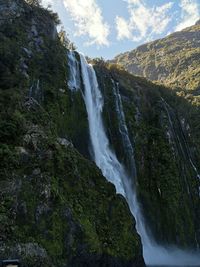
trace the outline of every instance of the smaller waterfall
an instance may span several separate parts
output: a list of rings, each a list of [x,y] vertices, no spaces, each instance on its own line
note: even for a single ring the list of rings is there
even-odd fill
[[[44,100],[44,96],[42,88],[40,85],[40,81],[39,79],[35,81],[33,81],[33,82],[30,88],[29,87],[29,91],[28,95],[30,99],[31,98],[38,102],[42,102]]]
[[[197,168],[194,163],[192,157],[191,150],[187,142],[183,128],[181,123],[178,120],[178,127],[179,131],[177,134],[177,129],[175,128],[175,124],[173,110],[171,106],[161,97],[161,99],[162,103],[167,115],[169,123],[169,127],[171,132],[172,145],[175,149],[176,153],[180,154],[184,160],[181,164],[188,164],[185,166],[191,167],[196,175],[195,179],[196,177],[200,182],[200,175]],[[188,194],[191,200],[191,205],[193,205],[192,194],[190,189],[190,185],[187,180],[187,175],[186,177],[184,172],[182,176],[184,179],[187,189]],[[195,234],[196,244],[196,246],[199,250],[199,244],[196,237],[197,237],[197,231]],[[200,184],[199,182],[198,193],[200,197]]]
[[[113,92],[115,99],[116,112],[118,117],[119,125],[119,132],[120,132],[123,144],[124,151],[126,151],[128,161],[130,161],[128,163],[130,171],[130,175],[132,176],[134,180],[134,184],[136,184],[136,180],[137,176],[135,162],[134,154],[134,150],[129,137],[128,129],[126,123],[122,102],[120,93],[119,92],[119,84],[118,82],[116,83],[112,78],[113,88]]]
[[[161,97],[161,99],[167,115],[168,117],[169,122],[173,138],[175,141],[176,150],[181,152],[181,153],[185,159],[190,165],[196,174],[196,177],[199,181],[200,179],[200,173],[199,173],[197,168],[194,163],[191,154],[190,147],[189,147],[184,134],[183,131],[181,123],[180,124],[179,126],[180,130],[180,134],[176,134],[176,131],[174,126],[173,119],[171,113],[171,109],[172,109],[168,103]],[[187,186],[188,186],[187,180],[186,182]],[[188,187],[188,191],[190,191],[189,189]],[[199,189],[199,193],[200,195],[200,191]],[[183,146],[182,144],[183,141]],[[182,143],[181,141],[182,139]]]
[[[80,83],[81,85],[80,78],[80,67],[78,62],[76,58],[76,55],[74,51],[70,50],[67,54],[68,60],[68,64],[70,71],[70,75],[68,83],[68,86],[71,91],[76,91],[80,89]]]
[[[154,243],[153,238],[150,238],[151,234],[149,230],[147,230],[141,210],[137,197],[136,187],[137,181],[137,176],[135,160],[134,154],[134,150],[130,140],[127,126],[121,97],[119,90],[119,83],[112,79],[113,87],[113,92],[115,100],[116,111],[119,123],[119,130],[122,139],[124,151],[126,152],[129,163],[131,167],[131,176],[126,173],[126,177],[122,179],[124,184],[125,190],[125,197],[129,205],[130,209],[136,220],[136,226],[137,230],[141,237],[143,246],[144,257],[149,252],[145,249],[152,247]]]

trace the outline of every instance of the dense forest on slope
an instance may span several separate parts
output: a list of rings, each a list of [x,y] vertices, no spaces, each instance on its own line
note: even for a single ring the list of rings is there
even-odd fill
[[[114,188],[103,176],[92,160],[86,108],[83,100],[84,86],[80,75],[80,90],[74,91],[68,87],[70,75],[68,51],[64,45],[66,40],[57,36],[56,25],[59,21],[57,15],[38,6],[30,5],[21,0],[0,0],[0,69],[1,73],[0,86],[0,218],[0,258],[19,257],[23,267],[28,266],[59,266],[68,267],[89,266],[144,267],[140,238],[135,229],[135,222],[123,197],[117,194]],[[137,190],[144,216],[150,230],[160,244],[173,244],[185,248],[197,249],[200,242],[200,230],[199,225],[200,215],[199,180],[200,160],[200,100],[196,90],[191,94],[186,90],[171,90],[166,87],[154,84],[143,78],[133,76],[115,64],[106,63],[99,59],[92,62],[104,100],[103,116],[105,128],[110,140],[110,145],[131,176],[131,166],[122,140],[117,117],[115,97],[113,86],[117,85],[121,96],[126,122],[134,150],[137,170]],[[81,68],[79,54],[75,52],[80,72]]]
[[[160,243],[172,244],[176,244],[182,247],[196,247],[199,240],[199,220],[200,216],[199,203],[199,185],[200,181],[198,171],[200,167],[199,162],[200,149],[199,122],[199,106],[181,96],[177,96],[176,92],[172,91],[164,86],[159,86],[138,77],[135,77],[120,68],[116,65],[110,65],[103,62],[97,62],[96,69],[100,85],[104,94],[105,102],[104,114],[106,127],[110,137],[110,141],[119,157],[129,170],[129,163],[120,138],[119,127],[116,116],[116,110],[113,92],[112,79],[119,83],[119,88],[125,112],[127,125],[132,139],[132,143],[135,149],[135,153],[138,181],[138,192],[140,200],[143,205],[143,212],[153,234]]]
[[[133,74],[145,77],[154,81],[159,81],[176,88],[194,90],[200,89],[200,19],[195,25],[178,32],[173,33],[166,37],[140,46],[136,49],[119,55],[115,57],[114,62],[120,64],[125,67],[126,70]]]
[[[135,230],[134,220],[124,199],[116,194],[114,186],[107,182],[98,169],[93,163],[83,157],[73,146],[77,146],[84,155],[83,147],[87,147],[88,126],[81,94],[72,95],[67,86],[68,73],[67,60],[67,51],[58,38],[56,28],[57,16],[42,8],[28,5],[22,0],[0,1],[0,15],[1,19],[0,38],[0,68],[1,72],[0,87],[0,220],[0,258],[19,258],[22,266],[127,266],[143,266],[143,261],[140,240]],[[74,144],[69,141],[72,135]]]

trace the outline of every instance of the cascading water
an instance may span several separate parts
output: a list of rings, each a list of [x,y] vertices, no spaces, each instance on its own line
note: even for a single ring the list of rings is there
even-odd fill
[[[122,194],[126,199],[129,205],[131,213],[133,214],[136,220],[136,228],[141,237],[143,248],[143,253],[145,261],[147,265],[177,265],[181,266],[186,265],[198,265],[200,261],[199,258],[192,254],[186,253],[176,248],[167,248],[157,245],[151,235],[147,230],[137,198],[134,184],[131,180],[124,167],[118,160],[115,154],[111,149],[109,145],[109,141],[104,128],[102,118],[103,102],[103,98],[99,88],[95,72],[92,66],[88,64],[84,56],[80,54],[82,77],[84,88],[84,99],[88,116],[90,136],[93,152],[94,160],[96,164],[101,170],[104,176],[115,185],[117,193]],[[134,166],[135,180],[136,178],[136,173],[134,155],[134,151],[130,141],[124,115],[121,97],[119,93],[119,88],[115,86],[115,82],[113,80],[113,88],[116,99],[116,109],[119,121],[121,135],[123,139],[123,145],[128,148],[130,160]]]
[[[182,165],[181,168],[183,170],[182,177],[184,180],[185,184],[187,188],[187,191],[191,201],[191,205],[193,205],[193,201],[192,199],[193,197],[191,192],[190,185],[187,180],[187,177],[184,172],[185,165],[187,164],[188,168],[192,168],[196,176],[196,177],[200,182],[200,175],[197,168],[193,162],[191,150],[185,137],[185,134],[183,128],[182,123],[175,119],[176,117],[172,108],[161,96],[161,102],[166,112],[169,123],[169,136],[171,141],[170,142],[174,150],[178,157],[183,158],[181,162]],[[196,241],[196,245],[198,249],[199,248],[199,244],[196,237],[195,237]],[[199,191],[199,197],[200,195],[200,185],[198,189]],[[196,231],[195,235],[197,236],[198,234]],[[177,123],[178,129],[175,126]]]
[[[68,57],[68,63],[70,70],[70,77],[68,82],[68,86],[71,91],[76,91],[80,89],[80,73],[79,64],[76,58],[75,52],[73,51],[69,51],[67,55]]]
[[[174,247],[172,248],[162,247],[158,245],[152,236],[150,231],[144,223],[143,216],[138,203],[137,196],[135,189],[131,183],[126,183],[125,197],[129,205],[130,209],[136,220],[136,227],[139,234],[140,234],[143,246],[143,253],[146,264],[151,265],[181,265],[185,264],[192,265],[197,265],[199,262],[199,258],[193,254],[186,253]],[[119,124],[119,129],[122,138],[124,150],[129,157],[131,165],[133,166],[134,170],[132,174],[135,180],[137,179],[136,174],[136,169],[134,155],[134,150],[131,143],[129,136],[122,104],[121,96],[119,90],[119,83],[112,80],[113,86],[113,92],[115,99],[116,112],[118,116]],[[128,177],[126,177],[127,182]]]
[[[125,171],[122,165],[118,161],[115,155],[109,147],[109,142],[104,130],[103,125],[101,113],[103,108],[103,99],[100,91],[98,87],[96,76],[94,70],[92,66],[87,64],[86,60],[85,60],[84,56],[80,55],[81,61],[82,76],[84,85],[84,99],[88,116],[90,135],[92,146],[94,158],[96,165],[101,169],[103,174],[108,180],[114,184],[118,193],[125,195],[123,183],[124,179],[126,176]]]
[[[119,92],[119,83],[116,83],[112,78],[113,88],[113,92],[115,99],[115,103],[116,111],[119,123],[119,131],[121,135],[123,146],[124,151],[126,151],[126,153],[128,160],[128,166],[130,170],[130,174],[132,178],[133,176],[133,183],[136,183],[136,176],[137,176],[135,163],[134,152],[133,147],[130,140],[127,127],[124,113],[122,103],[121,96]]]
[[[33,82],[29,90],[28,96],[30,97],[28,98],[31,98],[38,102],[42,102],[44,97],[42,88],[41,88],[40,84],[40,80],[38,79],[37,81],[33,81]]]
[[[200,181],[200,175],[192,159],[192,158],[191,154],[190,149],[186,141],[185,137],[183,133],[182,125],[180,123],[180,130],[183,141],[184,147],[183,146],[181,143],[181,138],[177,135],[175,130],[172,116],[170,111],[171,111],[172,108],[170,106],[162,97],[161,100],[166,111],[168,118],[171,130],[173,137],[174,141],[175,140],[177,139],[177,143],[176,141],[175,143],[177,147],[177,151],[178,150],[180,150],[183,155],[189,163],[196,174],[197,179],[199,179]],[[200,195],[200,190],[199,193]],[[178,148],[179,146],[179,149]]]

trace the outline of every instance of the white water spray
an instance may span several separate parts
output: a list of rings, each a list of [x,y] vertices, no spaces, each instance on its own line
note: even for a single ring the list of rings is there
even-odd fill
[[[126,198],[132,213],[135,217],[136,221],[136,227],[139,234],[140,234],[143,246],[143,253],[146,264],[151,265],[177,265],[181,266],[192,265],[199,265],[200,261],[199,257],[192,253],[185,252],[175,247],[163,247],[158,245],[154,239],[150,231],[145,224],[143,217],[137,198],[137,194],[134,188],[127,182],[126,193]],[[132,175],[135,175],[134,178],[136,181],[136,169],[134,155],[134,150],[131,143],[129,136],[122,104],[121,96],[119,90],[119,84],[112,80],[113,86],[113,92],[115,97],[116,111],[118,116],[119,124],[119,130],[121,134],[125,151],[129,154],[130,162],[134,168]]]
[[[117,193],[122,194],[127,200],[131,212],[134,216],[136,220],[136,228],[141,237],[143,248],[143,256],[147,265],[177,265],[181,266],[186,265],[198,265],[200,262],[200,258],[192,254],[186,253],[176,248],[167,248],[157,245],[151,235],[147,230],[137,198],[135,189],[134,189],[133,184],[123,165],[118,160],[115,154],[110,147],[108,138],[104,129],[102,118],[103,102],[103,98],[99,88],[95,72],[92,66],[88,64],[83,55],[80,55],[82,76],[84,87],[84,99],[88,116],[89,128],[91,141],[95,162],[107,179],[115,185]],[[116,107],[118,110],[118,119],[120,120],[121,134],[125,137],[124,142],[130,147],[130,151],[133,155],[131,160],[134,160],[133,148],[130,141],[124,115],[123,108],[119,92],[115,89],[116,97],[118,94],[118,99],[116,103]]]

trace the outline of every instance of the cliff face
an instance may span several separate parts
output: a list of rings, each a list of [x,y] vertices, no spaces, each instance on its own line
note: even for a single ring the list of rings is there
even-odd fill
[[[80,89],[76,91],[70,90],[69,85],[70,71],[67,51],[58,38],[55,26],[57,19],[56,15],[38,7],[28,5],[22,0],[1,1],[0,6],[1,21],[0,36],[0,68],[1,72],[0,87],[0,242],[0,258],[19,257],[23,266],[75,266],[117,266],[121,267],[144,266],[140,239],[135,230],[135,222],[123,197],[116,194],[114,187],[103,177],[100,171],[91,160],[90,141],[86,108],[83,100],[84,86],[80,75]],[[134,149],[137,173],[137,191],[147,225],[158,242],[188,248],[197,248],[200,241],[200,231],[199,227],[200,211],[199,186],[200,153],[199,97],[185,92],[173,92],[166,88],[133,76],[125,71],[101,61],[93,62],[104,101],[103,115],[105,128],[110,140],[110,145],[131,176],[132,167],[122,140],[116,106],[116,95],[113,89],[114,84],[118,85],[131,142]],[[79,56],[75,52],[79,69],[80,67]]]
[[[0,213],[0,258],[19,258],[23,266],[144,266],[140,239],[136,232],[134,220],[124,199],[116,194],[114,186],[107,182],[95,164],[84,158],[75,148],[76,146],[83,155],[88,155],[88,128],[86,112],[80,91],[75,96],[67,87],[68,72],[66,50],[61,44],[58,38],[55,26],[56,16],[41,8],[27,5],[24,1],[0,1],[1,26],[0,31],[0,68],[1,72],[0,87]]]
[[[126,70],[133,74],[145,77],[154,81],[160,81],[171,87],[184,89],[199,89],[200,87],[200,38],[200,25],[198,21],[194,26],[189,27],[179,32],[176,32],[162,39],[149,43],[143,45],[132,51],[116,56],[113,61],[120,64],[125,67]]]
[[[142,86],[135,84],[135,113],[133,108],[125,102],[125,106],[129,106],[128,111],[132,110],[132,113],[128,113],[127,121],[129,122],[130,130],[133,134],[134,138],[138,168],[139,193],[141,197],[147,220],[150,222],[152,230],[157,237],[167,241],[184,245],[193,243],[192,247],[199,243],[199,233],[198,220],[200,212],[198,207],[199,199],[199,141],[199,101],[200,71],[199,67],[200,51],[200,30],[198,21],[195,25],[156,41],[142,45],[136,49],[117,56],[113,61],[124,67],[130,73],[145,77],[157,83],[164,84],[173,88],[174,92],[164,88],[148,84]],[[133,120],[134,116],[140,119],[137,122]],[[128,90],[123,90],[127,85],[122,87],[122,94]],[[123,85],[126,81],[122,77]],[[185,230],[190,229],[190,234]]]
[[[131,174],[131,170],[127,152],[124,148],[117,118],[115,99],[113,92],[113,80],[117,83],[119,88],[125,113],[126,121],[134,150],[136,163],[137,175],[137,188],[139,200],[142,204],[143,212],[146,222],[157,241],[161,243],[172,244],[187,248],[191,247],[196,248],[200,239],[198,221],[200,217],[199,202],[199,185],[200,181],[199,176],[199,133],[197,125],[192,118],[199,117],[199,109],[195,102],[189,101],[182,97],[178,96],[172,91],[164,87],[155,85],[143,79],[135,77],[118,68],[117,66],[110,66],[104,63],[99,63],[96,67],[99,80],[100,86],[104,95],[104,115],[105,123],[110,139],[112,145],[118,156],[126,166]]]

